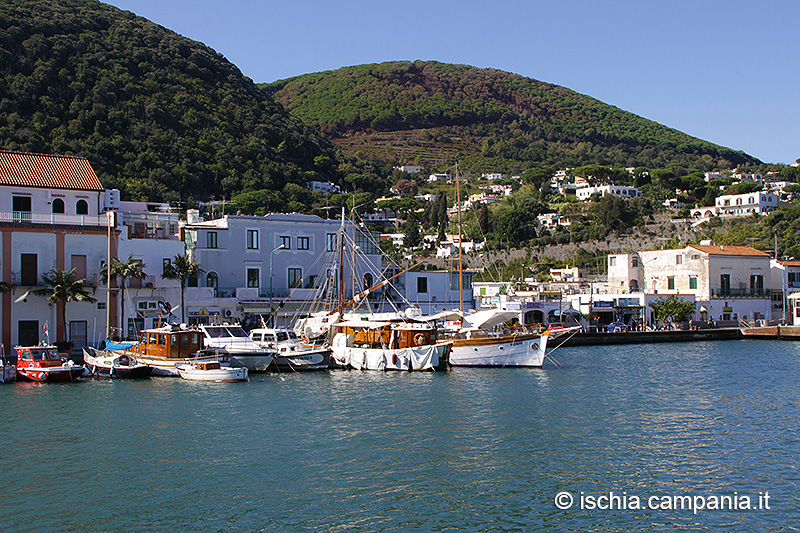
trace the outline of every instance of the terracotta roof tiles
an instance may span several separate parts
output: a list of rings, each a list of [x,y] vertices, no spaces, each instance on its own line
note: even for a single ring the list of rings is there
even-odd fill
[[[770,254],[748,246],[712,245],[689,245],[689,247],[708,254],[711,255],[747,256],[766,257],[770,257]]]
[[[103,186],[86,158],[80,157],[5,151],[0,150],[0,185],[4,185],[81,190],[104,191]]]

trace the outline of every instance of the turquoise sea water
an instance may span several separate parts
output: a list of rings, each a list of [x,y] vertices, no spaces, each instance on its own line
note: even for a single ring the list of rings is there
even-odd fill
[[[800,429],[800,343],[761,341],[726,341],[706,343],[560,348],[553,354],[561,365],[548,364],[544,369],[459,369],[438,373],[384,373],[341,371],[298,374],[255,374],[249,383],[194,383],[171,377],[131,381],[90,380],[73,384],[18,384],[0,386],[0,403],[4,416],[0,470],[3,482],[3,531],[693,531],[797,531],[800,526]],[[682,496],[707,499],[728,495],[737,509],[631,509],[637,497],[643,506]],[[555,497],[569,491],[573,506],[559,510]],[[742,510],[745,495],[751,499],[751,510]]]

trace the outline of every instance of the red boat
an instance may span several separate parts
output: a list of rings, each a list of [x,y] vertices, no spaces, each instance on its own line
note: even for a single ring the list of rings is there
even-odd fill
[[[17,377],[31,381],[43,382],[56,381],[71,381],[82,375],[85,370],[83,366],[75,364],[71,361],[63,361],[56,346],[50,345],[41,345],[29,347],[14,347],[17,354]]]

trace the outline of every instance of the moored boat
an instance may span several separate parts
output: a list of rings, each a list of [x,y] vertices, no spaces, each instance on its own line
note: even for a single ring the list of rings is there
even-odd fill
[[[262,345],[252,340],[245,330],[240,325],[204,325],[198,326],[204,337],[205,351],[217,355],[225,355],[230,357],[232,366],[244,367],[251,371],[263,372],[267,371],[276,354],[276,350]]]
[[[137,361],[132,355],[122,352],[110,350],[102,350],[94,348],[83,349],[84,363],[91,376],[125,379],[130,379],[145,378],[151,375],[152,369],[149,365],[143,364]]]
[[[402,321],[398,322],[380,321],[348,320],[334,325],[335,330],[331,344],[332,354],[331,359],[333,364],[346,368],[369,370],[432,370],[445,368],[452,342],[438,342],[436,330],[428,324]]]
[[[18,377],[26,380],[40,382],[65,381],[74,381],[84,373],[86,367],[62,359],[57,347],[53,345],[39,345],[37,346],[19,346],[15,347],[17,358],[16,372]]]
[[[8,383],[12,383],[16,381],[17,374],[15,366],[4,356],[0,360],[0,384]]]
[[[444,335],[454,341],[449,360],[450,366],[467,366],[486,367],[490,366],[513,367],[541,367],[544,361],[548,338],[548,332],[540,332],[536,326],[505,326],[503,323],[516,316],[516,313],[496,310],[490,310],[471,314],[464,317],[464,321],[458,329]]]
[[[308,343],[301,341],[293,330],[279,328],[258,328],[250,331],[250,338],[257,343],[276,352],[271,367],[279,371],[312,370],[323,370],[328,368],[330,359],[331,349],[325,345]]]
[[[176,365],[177,370],[183,379],[195,381],[231,382],[246,381],[248,378],[248,369],[245,367],[232,367],[227,363],[219,361],[193,361]]]
[[[179,375],[176,365],[190,363],[194,361],[214,361],[219,358],[211,354],[203,354],[203,334],[198,329],[188,329],[177,326],[165,326],[165,327],[146,330],[142,331],[139,342],[126,349],[120,351],[119,353],[128,355],[140,363],[152,367],[152,375],[175,376]]]

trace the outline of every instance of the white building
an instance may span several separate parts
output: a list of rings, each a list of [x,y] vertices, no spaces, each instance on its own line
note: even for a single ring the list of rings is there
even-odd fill
[[[310,181],[307,184],[307,188],[312,192],[321,192],[325,193],[340,192],[340,188],[332,182]]]
[[[673,294],[692,297],[698,303],[696,316],[700,321],[712,317],[716,320],[754,319],[772,319],[771,291],[769,285],[771,278],[770,255],[750,247],[739,246],[690,245],[682,249],[641,251],[631,254],[608,255],[608,284],[610,292],[645,293],[649,295],[668,295]]]
[[[352,225],[349,221],[325,220],[313,215],[272,213],[263,217],[249,216],[230,216],[208,221],[187,219],[187,247],[191,255],[204,271],[197,286],[213,289],[217,297],[235,298],[238,303],[233,318],[244,320],[262,315],[269,316],[271,308],[275,310],[277,324],[290,324],[298,313],[314,304],[319,304],[321,287],[327,286],[331,297],[338,296],[340,271],[344,262],[341,278],[345,280],[342,296],[347,298],[380,280],[382,269],[378,238]],[[342,227],[348,241],[353,238],[359,253],[347,252],[338,258],[338,234]],[[204,316],[189,313],[194,321],[203,322]]]
[[[634,187],[611,185],[602,185],[598,186],[593,186],[583,187],[576,189],[576,195],[579,200],[585,201],[590,199],[592,195],[598,193],[603,197],[609,194],[625,198],[634,198],[640,196],[641,192]]]
[[[430,174],[427,182],[448,181],[452,179],[452,175],[443,173],[438,173],[434,174]]]
[[[712,216],[727,217],[745,217],[754,214],[762,215],[777,209],[778,205],[778,195],[771,193],[759,191],[749,193],[734,195],[725,195],[715,198],[715,206],[710,206],[691,209],[690,214],[694,219],[699,221],[707,219]]]
[[[554,229],[560,226],[570,226],[571,222],[568,218],[561,215],[557,213],[545,213],[537,216],[537,221],[539,225],[548,229]]]
[[[76,348],[81,348],[106,334],[106,292],[100,288],[94,292],[97,303],[73,302],[66,304],[64,314],[61,305],[48,303],[46,297],[33,295],[29,291],[46,288],[42,278],[58,269],[68,271],[75,268],[77,278],[86,280],[87,285],[98,287],[101,262],[107,259],[110,240],[113,254],[116,253],[116,231],[112,231],[109,239],[109,218],[101,210],[104,189],[86,158],[0,151],[0,245],[3,251],[0,266],[3,281],[15,285],[14,291],[2,294],[2,342],[8,352],[13,346],[35,344],[41,341],[71,340]],[[43,331],[47,324],[47,336]]]
[[[399,170],[406,173],[413,174],[417,174],[422,172],[423,168],[424,167],[412,165],[402,165],[404,166],[395,167],[396,170]]]

